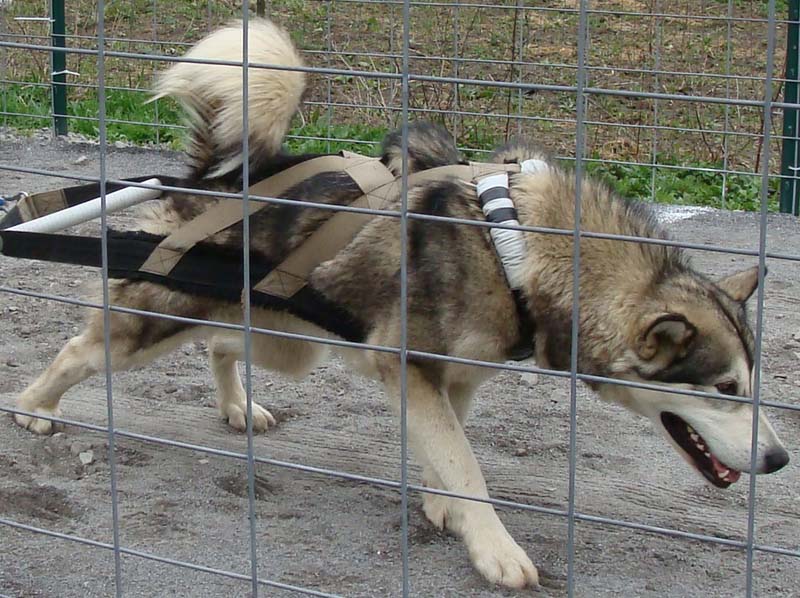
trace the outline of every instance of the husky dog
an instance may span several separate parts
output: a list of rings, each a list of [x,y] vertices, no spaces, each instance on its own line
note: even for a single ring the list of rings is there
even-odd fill
[[[663,386],[661,391],[598,382],[590,384],[602,397],[648,417],[685,460],[717,487],[727,487],[743,473],[773,473],[790,459],[764,414],[759,415],[756,460],[751,470],[751,404],[676,394],[670,390],[689,389],[747,398],[753,393],[754,341],[744,305],[757,287],[757,268],[712,281],[694,270],[684,252],[672,246],[583,237],[580,241],[579,373]],[[520,341],[533,342],[539,366],[569,370],[573,281],[573,235],[527,233],[520,311],[487,228],[412,218],[408,223],[407,340],[412,350],[501,363]],[[165,72],[157,82],[156,96],[172,95],[183,103],[190,118],[188,186],[221,191],[241,192],[243,162],[248,159],[251,180],[260,180],[309,157],[283,155],[280,146],[305,89],[302,62],[286,33],[264,19],[249,24],[249,61],[285,67],[289,70],[250,69],[247,106],[242,99],[242,68],[181,62]],[[475,566],[487,580],[515,588],[538,583],[537,569],[502,524],[488,498],[486,483],[463,430],[476,388],[493,374],[491,369],[411,356],[407,365],[407,418],[410,443],[422,465],[425,486],[475,498],[479,501],[423,493],[423,509],[430,522],[462,537]],[[310,299],[301,309],[252,309],[254,327],[327,337],[341,337],[387,346],[400,346],[400,239],[397,219],[375,216],[335,257],[316,266],[308,280]],[[535,146],[517,142],[499,150],[492,159],[498,163],[537,159],[542,168],[510,177],[510,194],[522,225],[573,230],[574,198],[580,184],[582,231],[664,239],[666,235],[645,207],[618,199],[606,186],[563,169]],[[145,364],[192,338],[206,338],[222,416],[236,430],[245,430],[246,399],[236,364],[243,356],[243,333],[112,311],[110,320],[111,368],[119,370]],[[52,364],[18,399],[19,409],[53,417],[65,390],[105,368],[102,315],[94,314],[83,333],[69,341]],[[112,304],[193,318],[242,323],[242,305],[142,280],[121,279],[111,285]],[[250,218],[253,257],[278,264],[330,217],[331,211],[270,204]],[[484,217],[473,185],[452,178],[410,186],[407,199],[410,212],[483,221]],[[253,338],[253,360],[263,368],[304,376],[327,355],[325,345],[256,333]],[[461,162],[449,135],[432,125],[412,125],[408,135],[407,165],[410,172]],[[141,230],[164,236],[220,201],[208,196],[172,193],[142,217]],[[331,204],[347,204],[362,194],[350,177],[327,171],[297,184],[284,196]],[[401,362],[396,354],[347,350],[361,371],[382,380],[395,408],[399,408]],[[209,36],[188,53],[193,58],[241,61],[243,28],[236,23]],[[242,251],[242,223],[210,236],[207,242],[220,251]],[[399,132],[386,139],[382,161],[399,176],[403,160]],[[18,414],[17,423],[38,434],[51,432],[51,421]],[[276,423],[268,410],[253,404],[253,428],[260,432]],[[249,156],[241,153],[241,133],[245,110],[249,119]],[[339,333],[324,325],[326,309],[336,309]]]

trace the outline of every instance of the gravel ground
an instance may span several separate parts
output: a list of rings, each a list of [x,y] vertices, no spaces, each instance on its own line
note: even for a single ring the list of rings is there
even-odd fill
[[[262,578],[346,596],[393,596],[401,594],[400,496],[396,490],[278,466],[256,466],[256,494],[258,574]],[[248,575],[250,554],[246,470],[244,461],[120,436],[116,458],[120,543],[128,549]],[[581,388],[578,399],[577,511],[739,541],[747,536],[748,477],[725,492],[709,488],[642,419],[602,403]],[[340,362],[331,362],[300,383],[260,371],[254,371],[255,398],[279,418],[279,427],[255,438],[255,453],[261,457],[366,476],[399,479],[399,427],[386,408],[380,385],[354,376]],[[568,488],[569,388],[563,381],[502,372],[481,390],[467,429],[494,498],[565,510]],[[107,436],[69,425],[53,437],[36,437],[0,416],[0,518],[103,543],[113,542]],[[745,589],[746,554],[740,548],[579,521],[575,539],[575,596],[741,596]],[[194,343],[141,370],[116,374],[113,379],[115,422],[120,430],[241,453],[246,450],[246,437],[232,431],[217,417],[204,345]],[[0,594],[11,596],[106,597],[115,591],[113,552],[0,524]],[[80,329],[83,313],[74,306],[4,293],[0,297],[0,408],[11,408],[16,395],[51,361],[64,341]],[[764,399],[798,405],[800,392],[800,264],[770,259],[763,345]],[[432,529],[422,514],[420,496],[410,495],[410,589],[413,596],[508,596],[522,594],[489,587],[472,569],[460,541]],[[800,480],[797,475],[799,412],[772,410],[770,416],[795,460],[778,474],[757,479],[755,531],[757,543],[797,551],[800,534]],[[125,596],[248,596],[249,582],[125,554],[120,561]],[[562,517],[504,508],[500,517],[541,570],[544,596],[566,596],[567,526]],[[0,147],[0,164],[98,175],[97,146],[41,139],[3,138]],[[668,225],[680,240],[754,249],[758,245],[758,218],[752,214],[711,211],[669,212]],[[0,285],[79,298],[100,278],[97,270],[0,258]],[[800,568],[793,557],[756,552],[754,594],[778,598],[798,595]],[[107,168],[110,176],[182,172],[179,154],[110,147]],[[104,426],[106,418],[104,379],[95,377],[69,392],[62,403],[65,418]],[[771,215],[768,222],[768,250],[800,255],[800,222],[791,216]],[[70,181],[0,170],[0,194],[55,188]],[[755,262],[753,258],[697,251],[700,269],[721,275]],[[290,595],[284,590],[264,587],[261,595]]]

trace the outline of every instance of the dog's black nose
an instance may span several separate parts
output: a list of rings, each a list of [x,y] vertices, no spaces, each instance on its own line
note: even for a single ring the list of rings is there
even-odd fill
[[[781,449],[769,451],[765,456],[765,464],[764,473],[772,473],[777,471],[784,467],[789,462],[790,458],[788,452],[783,448],[779,448]]]

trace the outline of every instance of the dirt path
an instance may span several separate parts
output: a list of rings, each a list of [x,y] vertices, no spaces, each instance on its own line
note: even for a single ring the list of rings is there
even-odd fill
[[[256,469],[259,576],[347,596],[396,596],[401,586],[400,497],[395,490],[260,463]],[[244,574],[250,572],[245,465],[242,461],[120,437],[117,461],[121,545],[128,548]],[[647,422],[601,403],[582,388],[579,397],[577,511],[737,540],[745,538],[747,522],[747,478],[727,491],[710,490],[653,431]],[[255,370],[255,398],[280,418],[280,426],[254,441],[257,456],[385,479],[399,479],[399,432],[378,385],[351,374],[334,361],[300,383]],[[541,377],[534,381],[503,372],[481,390],[467,430],[495,498],[565,510],[567,502],[569,403],[566,383]],[[48,439],[33,437],[2,416],[0,420],[0,517],[105,543],[113,542],[106,435],[72,427]],[[738,549],[597,524],[578,523],[576,539],[576,596],[743,596],[745,553]],[[145,369],[113,376],[116,425],[120,430],[243,453],[247,438],[230,431],[217,417],[204,346],[190,345]],[[109,596],[115,590],[112,552],[0,525],[0,595],[80,597]],[[82,323],[79,307],[0,293],[0,406],[7,407]],[[767,289],[764,340],[764,399],[800,404],[800,264],[771,260]],[[517,594],[490,588],[473,572],[460,541],[432,530],[422,514],[419,495],[410,496],[410,584],[412,596],[509,596]],[[800,536],[799,415],[777,410],[770,415],[793,456],[793,463],[778,475],[759,478],[756,511],[757,542],[797,550]],[[248,596],[250,583],[125,555],[121,559],[125,596]],[[566,526],[564,518],[504,508],[500,516],[543,573],[543,596],[565,596]],[[0,285],[79,298],[100,277],[96,270],[0,258]],[[0,164],[97,174],[96,148],[41,140],[5,140],[0,144]],[[756,247],[758,221],[753,214],[708,212],[669,225],[679,239],[747,248]],[[755,563],[757,596],[794,597],[800,584],[800,563],[794,558],[757,553]],[[181,172],[179,155],[114,148],[109,154],[109,176]],[[62,403],[64,417],[104,426],[106,422],[104,381],[97,377],[72,390]],[[769,250],[800,254],[800,220],[777,215],[769,219]],[[0,193],[56,187],[67,182],[0,170]],[[695,257],[703,270],[722,275],[755,260],[704,251]],[[84,466],[79,458],[90,450],[92,461]],[[262,595],[290,595],[267,587]]]

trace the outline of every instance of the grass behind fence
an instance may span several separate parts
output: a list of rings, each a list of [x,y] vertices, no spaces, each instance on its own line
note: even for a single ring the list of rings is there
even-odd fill
[[[763,116],[761,109],[597,95],[589,98],[586,154],[592,159],[635,163],[631,165],[592,163],[590,169],[612,180],[626,196],[667,202],[719,206],[725,181],[726,207],[752,209],[757,205]],[[765,23],[733,22],[729,30],[725,22],[679,17],[683,15],[725,16],[727,1],[681,0],[665,5],[654,0],[613,0],[598,7],[630,14],[590,14],[589,83],[595,87],[762,100],[767,37]],[[510,0],[488,7],[412,6],[411,69],[417,73],[501,81],[520,81],[574,86],[577,16],[563,0],[546,0],[524,6],[560,11],[521,10]],[[466,150],[486,150],[516,134],[535,138],[565,157],[575,153],[575,93],[543,92],[527,93],[487,86],[412,81],[409,102],[413,117],[426,117],[446,125]],[[271,16],[288,27],[310,65],[399,73],[402,32],[399,5],[313,0],[271,0]],[[289,146],[299,151],[334,151],[342,148],[369,153],[387,129],[399,124],[400,82],[355,76],[309,76],[310,102]],[[118,0],[106,6],[108,49],[175,55],[238,12],[238,5],[222,0]],[[157,142],[178,148],[182,134],[178,109],[171,101],[144,104],[155,73],[166,65],[154,60],[106,59],[108,140],[145,144]],[[50,126],[49,53],[6,49],[0,57],[7,83],[1,84],[3,123],[22,131]],[[81,74],[70,78],[69,101],[70,131],[93,137],[98,136],[95,57],[69,54],[66,68]],[[15,40],[48,45],[46,25],[14,20],[14,16],[45,16],[49,10],[44,0],[17,0],[0,13],[3,29]],[[70,46],[95,48],[95,0],[67,0],[67,30]],[[734,2],[734,16],[765,18],[766,2]],[[699,172],[691,168],[725,168],[754,175]],[[771,169],[776,173],[780,141],[773,139]],[[659,8],[677,17],[659,18],[639,15]],[[651,163],[688,168],[657,168],[653,179]],[[780,118],[776,113],[772,134],[779,134]],[[784,51],[775,54],[780,74]],[[776,205],[774,183],[769,207]]]

